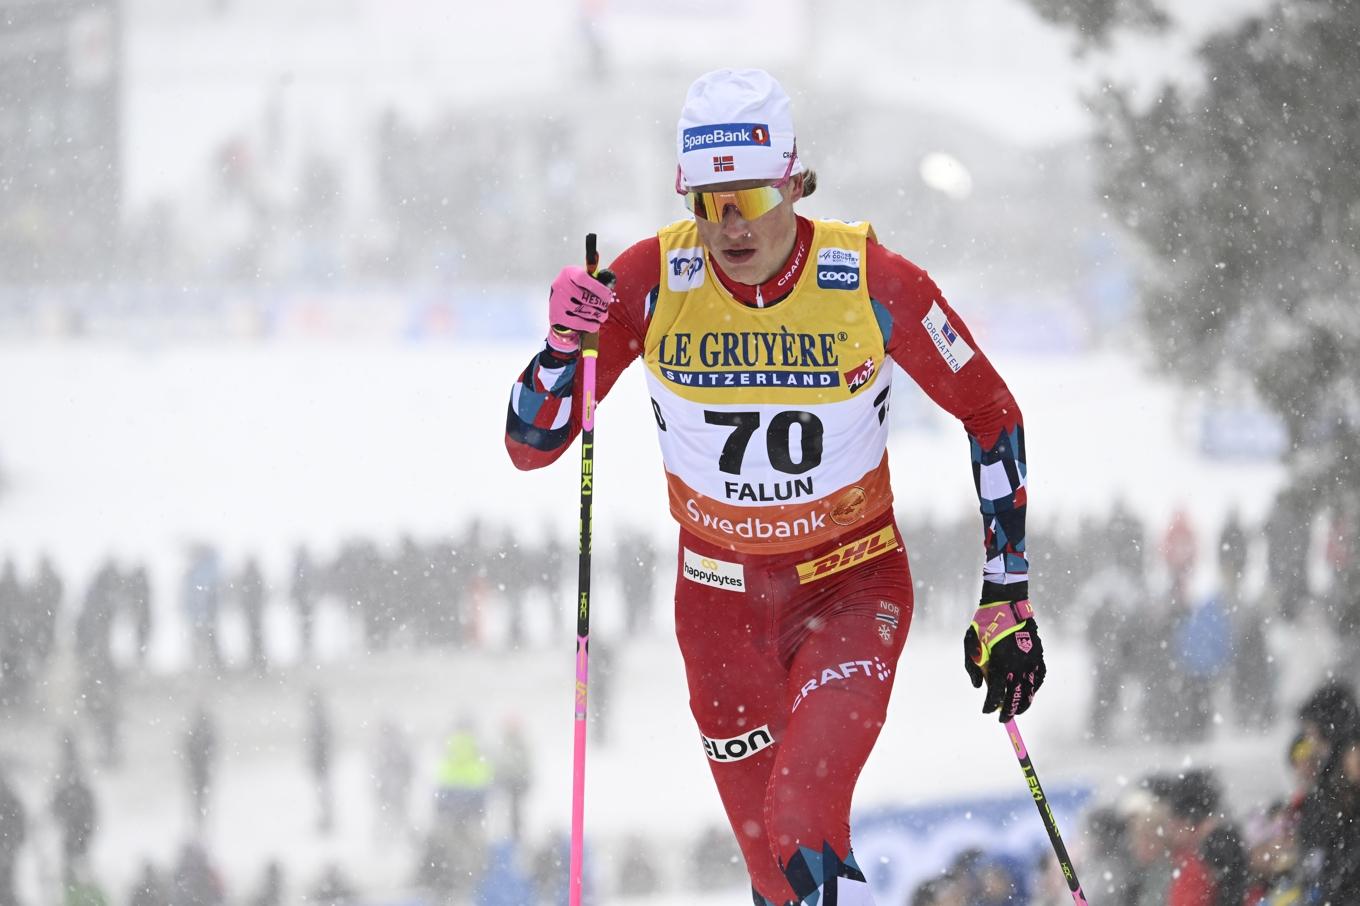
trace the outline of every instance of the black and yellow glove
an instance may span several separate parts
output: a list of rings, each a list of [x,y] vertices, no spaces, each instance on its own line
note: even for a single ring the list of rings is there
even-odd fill
[[[981,687],[985,680],[987,688],[982,714],[1000,710],[999,720],[1004,723],[1029,708],[1046,675],[1042,643],[1039,636],[1032,606],[1027,599],[1016,602],[997,602],[981,604],[964,636],[965,667],[975,688]]]

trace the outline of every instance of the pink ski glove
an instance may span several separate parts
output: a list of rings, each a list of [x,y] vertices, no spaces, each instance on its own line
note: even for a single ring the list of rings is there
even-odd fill
[[[548,345],[557,352],[570,353],[580,348],[580,332],[596,333],[607,318],[609,306],[615,298],[610,288],[592,276],[581,266],[569,266],[562,269],[551,285],[549,297],[550,329],[547,338]]]

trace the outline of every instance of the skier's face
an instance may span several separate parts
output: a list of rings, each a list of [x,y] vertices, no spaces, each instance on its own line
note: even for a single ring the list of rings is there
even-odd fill
[[[796,239],[797,227],[793,203],[802,197],[803,179],[799,174],[778,188],[782,200],[773,208],[752,219],[746,219],[736,203],[724,206],[720,219],[695,218],[701,241],[724,272],[740,283],[755,285],[762,283],[774,276],[787,260]],[[745,181],[703,187],[705,193],[735,192],[760,186],[769,186],[770,182]]]

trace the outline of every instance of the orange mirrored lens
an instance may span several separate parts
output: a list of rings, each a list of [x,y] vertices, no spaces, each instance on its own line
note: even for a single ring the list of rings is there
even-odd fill
[[[782,202],[783,197],[778,188],[771,186],[763,186],[749,189],[719,192],[705,192],[693,191],[686,193],[686,207],[699,217],[711,221],[719,221],[729,205],[735,207],[743,220],[754,220],[774,209]]]

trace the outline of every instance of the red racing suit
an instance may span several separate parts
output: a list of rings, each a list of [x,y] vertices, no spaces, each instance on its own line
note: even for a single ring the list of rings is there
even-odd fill
[[[703,251],[691,222],[679,222],[630,247],[613,262],[617,298],[601,331],[596,394],[601,401],[634,358],[645,360],[674,513],[681,525],[676,564],[676,628],[703,747],[758,896],[773,905],[799,900],[835,872],[862,880],[851,854],[849,815],[854,784],[879,733],[914,605],[907,557],[893,520],[885,443],[892,365],[903,368],[931,399],[962,421],[983,519],[983,602],[1028,598],[1024,539],[1025,469],[1022,415],[1007,387],[925,271],[879,245],[868,226],[799,218],[794,249],[782,270],[759,288],[735,283]],[[555,461],[580,428],[576,359],[544,347],[514,384],[507,420],[506,445],[516,466],[530,470]]]

